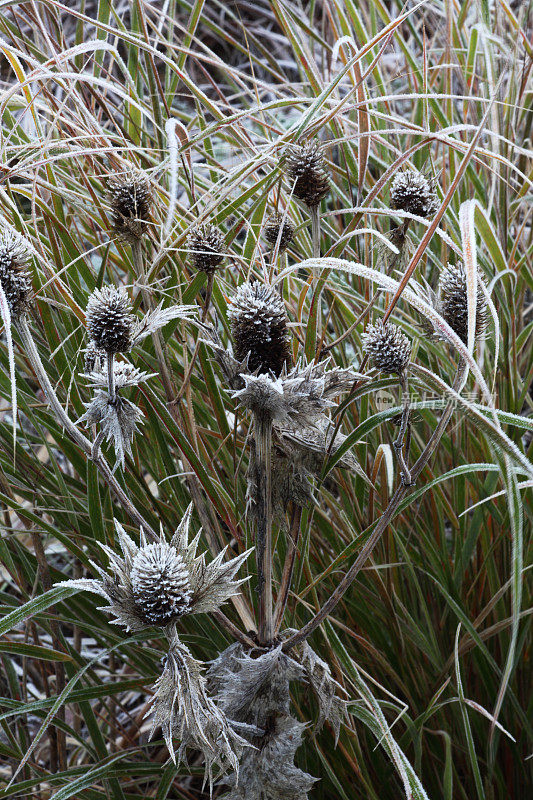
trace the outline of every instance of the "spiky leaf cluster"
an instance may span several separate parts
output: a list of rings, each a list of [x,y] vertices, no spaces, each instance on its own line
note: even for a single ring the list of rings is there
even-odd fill
[[[170,565],[167,576],[169,582],[174,574],[178,582],[174,588],[182,595],[188,594],[189,602],[186,608],[175,606],[174,589],[165,602],[170,607],[176,607],[178,617],[184,613],[199,614],[216,610],[231,597],[238,594],[240,585],[248,578],[235,580],[235,575],[252,550],[249,550],[234,558],[224,561],[226,549],[206,565],[205,553],[197,554],[201,531],[189,543],[189,529],[192,510],[190,505],[169,544],[161,532],[158,542],[160,562]],[[147,625],[144,602],[139,606],[139,564],[146,564],[153,561],[153,543],[149,543],[141,530],[139,546],[128,536],[121,525],[115,520],[117,536],[122,556],[109,547],[101,545],[109,559],[111,575],[93,562],[90,563],[100,579],[83,579],[66,581],[60,584],[98,593],[110,603],[103,609],[115,618],[114,623],[133,631],[144,629]],[[187,573],[189,588],[185,590],[182,578]],[[166,618],[151,624],[167,624],[170,618]]]
[[[132,442],[139,425],[143,420],[143,415],[139,408],[129,400],[117,394],[112,399],[107,391],[101,389],[96,391],[91,401],[85,404],[87,411],[78,419],[78,423],[84,423],[89,428],[93,425],[100,424],[104,440],[112,443],[119,463],[124,468],[126,454],[132,456]]]
[[[204,672],[204,665],[193,657],[189,650],[179,639],[174,626],[168,631],[169,649],[163,672],[156,683],[154,689],[152,725],[150,739],[160,726],[172,760],[178,765],[183,761],[187,763],[186,752],[189,747],[203,753],[205,774],[212,790],[214,766],[220,774],[232,768],[238,775],[240,760],[244,750],[250,746],[248,741],[241,736],[236,728],[243,730],[246,726],[235,726],[220,707],[210,697]],[[177,755],[174,748],[174,738],[181,740]]]
[[[449,263],[442,269],[439,280],[438,289],[439,298],[438,303],[438,309],[444,319],[461,340],[466,344],[468,337],[467,277],[465,268],[462,262],[453,265]],[[475,337],[480,336],[487,324],[487,306],[485,297],[480,285],[482,278],[478,274],[478,283],[476,297],[476,312]]]
[[[295,233],[295,227],[287,216],[278,212],[274,212],[267,219],[264,229],[264,235],[268,243],[274,248],[279,240],[279,253],[285,251],[292,241]]]
[[[131,303],[125,291],[112,287],[107,286],[100,289],[95,289],[89,298],[86,310],[86,318],[88,333],[95,346],[109,354],[123,353],[131,350],[135,319],[131,313]]]
[[[143,172],[132,172],[117,174],[109,180],[108,187],[112,216],[112,222],[114,230],[122,239],[131,243],[140,239],[145,233],[148,227],[152,202],[152,192],[149,180]]]
[[[224,260],[226,252],[225,240],[221,231],[214,225],[207,223],[196,227],[190,231],[187,241],[187,246],[191,262],[195,270],[209,274],[215,272],[221,265]]]
[[[411,343],[401,329],[391,323],[384,323],[380,320],[373,325],[370,325],[363,335],[362,340],[363,351],[368,355],[373,366],[383,373],[402,373],[409,362],[411,354]]]
[[[28,310],[32,291],[30,275],[26,268],[29,256],[26,248],[21,239],[8,229],[0,234],[0,283],[4,292],[11,316],[14,321]]]
[[[228,313],[230,319],[236,359],[243,361],[248,357],[248,368],[249,372],[271,373],[278,377],[283,368],[290,360],[288,321],[284,304],[275,288],[256,282],[242,284],[232,298]]]
[[[311,208],[316,207],[328,193],[330,189],[330,179],[325,160],[320,147],[316,142],[309,142],[302,145],[291,145],[286,153],[285,170],[293,185],[293,194]]]
[[[438,201],[432,183],[422,173],[412,170],[397,173],[393,181],[390,194],[391,202],[391,208],[405,211],[414,215],[426,218],[434,214],[438,207]]]

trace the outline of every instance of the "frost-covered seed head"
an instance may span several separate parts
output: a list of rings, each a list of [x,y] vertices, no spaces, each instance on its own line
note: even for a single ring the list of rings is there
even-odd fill
[[[289,178],[294,185],[293,194],[310,207],[316,207],[328,193],[330,188],[330,180],[324,157],[319,146],[315,141],[301,145],[291,145],[288,149],[285,166],[285,170]]]
[[[411,352],[411,343],[402,331],[396,326],[390,323],[383,324],[381,320],[369,326],[363,335],[362,340],[363,351],[368,355],[374,367],[385,373],[401,373],[409,363]]]
[[[140,239],[146,231],[150,220],[150,211],[152,203],[152,193],[149,181],[146,175],[141,172],[131,172],[124,174],[118,174],[109,180],[108,185],[112,215],[112,224],[117,234],[126,241],[132,242]]]
[[[0,280],[12,317],[15,319],[28,310],[31,291],[30,275],[26,268],[29,255],[21,239],[10,231],[0,234]]]
[[[467,292],[467,280],[466,273],[463,263],[459,262],[456,266],[449,263],[441,270],[438,287],[440,297],[439,308],[444,319],[461,340],[466,344],[468,337],[468,315]],[[479,336],[485,328],[487,323],[487,312],[485,296],[479,284],[482,279],[478,274],[478,283],[476,301],[476,321],[475,336]]]
[[[208,223],[195,227],[188,235],[187,246],[193,267],[198,271],[208,273],[212,273],[218,269],[224,260],[226,252],[225,241],[222,232],[214,225]]]
[[[153,543],[145,546],[139,550],[133,560],[130,576],[134,601],[139,615],[149,625],[166,625],[170,620],[178,617],[187,611],[192,593],[190,585],[188,571],[183,557],[171,546],[165,543]]]
[[[86,317],[88,333],[97,348],[111,354],[130,351],[132,343],[132,336],[135,320],[131,313],[131,304],[126,292],[112,287],[105,287],[101,289],[96,289],[89,298],[86,311]]]
[[[429,217],[437,210],[438,206],[437,198],[431,182],[421,173],[417,171],[406,171],[397,173],[393,181],[390,193],[392,208],[402,210],[420,217]]]
[[[293,240],[295,230],[294,226],[290,220],[281,213],[275,212],[267,219],[264,230],[264,235],[268,243],[274,248],[279,238],[279,252],[284,252]]]
[[[103,368],[106,354],[105,351],[100,348],[91,340],[85,349],[84,354],[84,373],[88,374],[94,371],[98,371]]]
[[[279,377],[284,365],[290,361],[288,325],[287,316],[283,302],[275,288],[256,282],[241,284],[232,299],[228,312],[233,336],[235,357],[242,362],[249,355],[248,367],[250,372],[271,373]]]

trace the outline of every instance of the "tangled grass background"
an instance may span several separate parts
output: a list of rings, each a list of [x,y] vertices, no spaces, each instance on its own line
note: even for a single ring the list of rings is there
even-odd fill
[[[193,523],[209,562],[227,546],[235,558],[254,545],[254,521],[245,511],[254,476],[251,417],[221,379],[232,334],[228,305],[244,281],[271,284],[278,275],[291,332],[290,356],[313,359],[320,341],[332,365],[364,375],[329,412],[342,446],[317,447],[312,467],[298,440],[280,438],[275,454],[314,473],[314,500],[295,513],[300,496],[284,497],[273,511],[272,587],[288,589],[283,629],[291,637],[325,609],[377,528],[384,528],[350,587],[314,629],[291,682],[291,737],[304,740],[295,757],[300,773],[321,779],[301,786],[317,799],[427,797],[433,800],[529,798],[532,786],[531,589],[533,317],[531,3],[499,0],[407,2],[209,2],[96,0],[0,2],[0,227],[5,236],[17,233],[27,252],[32,293],[26,324],[62,409],[75,424],[94,395],[85,378],[87,298],[100,286],[124,287],[139,319],[152,307],[194,306],[217,336],[177,315],[141,341],[130,358],[135,367],[153,377],[128,389],[127,397],[142,413],[143,422],[117,470],[114,448],[104,441],[101,456],[92,459],[50,408],[23,329],[3,323],[0,437],[1,563],[0,780],[5,798],[191,798],[208,796],[202,760],[193,748],[188,767],[170,762],[160,726],[151,741],[148,711],[168,648],[163,629],[126,634],[111,624],[95,596],[55,584],[96,576],[90,562],[108,568],[102,545],[118,551],[114,519],[138,542],[140,520],[169,540],[193,500]],[[257,565],[251,557],[238,576],[250,578],[218,617],[206,612],[178,620],[179,651],[209,663],[234,644],[231,625],[245,643],[257,628]],[[419,300],[431,297],[448,262],[464,264],[471,289],[462,344],[430,335]],[[118,229],[107,182],[132,168],[149,179],[151,207],[141,249]],[[387,313],[412,344],[409,389],[393,374],[377,374],[363,352],[363,332]],[[330,179],[320,205],[298,201],[288,147],[305,141],[318,143]],[[404,484],[394,445],[408,398],[408,468],[425,450],[451,398],[454,412],[427,462],[390,513],[390,500]],[[421,171],[429,179],[437,201],[428,217],[391,202],[391,184],[405,169]],[[328,664],[348,711],[335,747],[336,724],[297,671],[312,662],[308,675]],[[225,261],[195,260],[191,239],[198,225],[211,225],[210,247],[224,247]],[[477,270],[489,297],[485,332],[473,328]],[[271,224],[275,212],[292,230],[286,250]],[[289,592],[283,565],[290,562],[295,520],[299,531]],[[452,386],[458,365],[468,363],[467,383]],[[272,798],[263,785],[248,796]],[[10,262],[0,262],[3,287]],[[228,790],[214,783],[214,797]],[[283,684],[280,703],[290,703]]]

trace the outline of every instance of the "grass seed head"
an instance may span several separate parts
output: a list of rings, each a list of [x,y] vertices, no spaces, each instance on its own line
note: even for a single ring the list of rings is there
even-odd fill
[[[152,190],[147,176],[141,172],[131,172],[124,174],[118,174],[109,180],[108,187],[112,212],[112,222],[115,232],[124,240],[132,243],[142,238],[148,227],[152,202]]]
[[[279,236],[279,252],[285,251],[292,241],[294,236],[295,228],[291,221],[281,213],[275,212],[270,215],[265,224],[264,233],[265,238],[272,247],[275,247]]]
[[[463,263],[459,262],[456,266],[449,263],[441,270],[438,287],[440,296],[439,307],[443,318],[465,344],[468,338],[468,321],[467,282],[466,273]],[[476,299],[476,321],[475,336],[479,336],[485,328],[487,323],[487,312],[485,296],[480,286],[478,284]],[[481,276],[478,276],[478,282],[482,280]]]
[[[420,172],[412,170],[397,173],[394,178],[390,192],[391,208],[405,211],[424,218],[431,216],[438,209],[438,201],[431,182]]]
[[[226,249],[224,237],[221,231],[214,225],[208,223],[195,227],[188,235],[187,246],[192,264],[195,270],[209,274],[214,272],[219,269],[226,255]]]
[[[411,354],[411,343],[405,334],[396,326],[390,323],[383,324],[381,320],[367,328],[362,338],[363,351],[368,355],[372,364],[380,371],[386,373],[395,373],[400,374],[408,364]]]

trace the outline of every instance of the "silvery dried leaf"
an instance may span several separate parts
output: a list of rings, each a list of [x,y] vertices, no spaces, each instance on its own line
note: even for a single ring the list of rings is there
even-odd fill
[[[200,340],[213,350],[214,359],[218,364],[221,370],[225,384],[230,388],[235,390],[243,388],[244,383],[240,373],[248,373],[248,357],[242,361],[237,360],[229,350],[223,346],[217,332],[211,327],[205,329],[205,338]]]
[[[190,319],[194,317],[197,311],[197,307],[192,305],[184,306],[174,305],[169,307],[163,308],[161,302],[157,308],[149,312],[140,320],[136,321],[132,333],[132,347],[136,346],[148,336],[156,331],[174,319]]]
[[[279,440],[280,446],[289,458],[294,459],[312,474],[319,475],[327,458],[336,454],[347,438],[342,432],[337,432],[332,442],[335,427],[329,424],[319,424],[315,427],[302,430],[276,428],[276,433]],[[354,471],[367,482],[369,482],[366,474],[351,451],[347,450],[341,457],[336,466]]]
[[[318,731],[327,720],[332,725],[335,735],[335,743],[337,743],[341,724],[345,719],[348,712],[347,701],[338,695],[346,695],[345,689],[333,678],[329,665],[314,652],[307,642],[303,642],[301,653],[301,663],[307,678],[317,698],[319,709],[319,716],[316,728]]]
[[[230,768],[238,775],[240,759],[244,750],[252,746],[237,731],[222,709],[209,696],[203,671],[205,666],[193,657],[189,650],[179,639],[173,626],[168,632],[169,648],[163,673],[155,684],[151,738],[156,728],[160,726],[172,760],[178,764],[186,759],[185,751],[189,747],[202,751],[205,761],[205,776],[212,788],[214,766],[220,774]],[[173,738],[178,738],[181,742],[177,755],[174,749]]]
[[[317,779],[299,769],[294,762],[295,754],[302,741],[302,733],[306,726],[287,715],[281,714],[273,720],[271,728],[257,750],[247,751],[243,754],[238,775],[232,774],[222,781],[231,787],[230,793],[223,796],[225,800],[307,800],[309,793]]]
[[[98,390],[90,403],[86,404],[88,410],[77,421],[86,423],[87,427],[99,423],[105,439],[113,442],[114,449],[119,463],[124,467],[125,456],[132,453],[131,446],[138,425],[142,420],[143,415],[139,408],[130,401],[117,394],[112,402],[109,393],[104,390]]]

